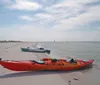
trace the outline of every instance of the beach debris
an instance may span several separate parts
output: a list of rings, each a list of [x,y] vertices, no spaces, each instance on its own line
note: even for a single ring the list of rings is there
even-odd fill
[[[2,59],[3,58],[0,58],[0,62]]]
[[[7,52],[9,51],[4,51]]]
[[[80,80],[77,78],[72,78],[75,80]]]
[[[71,81],[69,79],[68,84],[71,85]]]

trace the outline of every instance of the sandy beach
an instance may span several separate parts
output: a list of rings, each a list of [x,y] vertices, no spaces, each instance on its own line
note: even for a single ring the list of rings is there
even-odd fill
[[[59,71],[61,72],[53,71],[54,72],[50,71],[41,71],[25,72],[21,72],[11,71],[6,69],[1,66],[0,67],[0,85],[100,85],[100,69],[96,67],[98,66],[93,66],[93,68],[86,69],[77,71],[67,71],[69,72],[65,71],[63,72]],[[40,58],[47,57],[51,57],[51,56],[45,53],[37,53],[25,52],[21,52],[20,47],[35,46],[35,43],[31,43],[27,42],[28,43],[23,43],[19,42],[21,43],[0,43],[0,57],[4,60],[32,60],[30,59],[39,60]]]

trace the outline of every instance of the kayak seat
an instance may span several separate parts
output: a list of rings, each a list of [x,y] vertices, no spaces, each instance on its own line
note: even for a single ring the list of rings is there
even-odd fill
[[[57,59],[52,59],[52,62],[57,62]]]
[[[65,62],[73,63],[77,63],[73,58],[68,60]]]
[[[62,61],[56,60],[58,61],[54,64],[57,65],[64,65]]]
[[[30,60],[33,62],[39,64],[44,64],[44,61],[40,61]]]

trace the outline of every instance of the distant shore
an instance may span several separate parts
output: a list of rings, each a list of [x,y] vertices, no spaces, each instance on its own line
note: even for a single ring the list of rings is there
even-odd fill
[[[0,40],[0,43],[4,43],[15,42],[39,42],[37,43],[41,42],[39,43],[44,42],[58,42],[71,43],[100,43],[100,41],[25,41],[13,40]]]
[[[23,41],[19,41],[7,40],[9,41],[5,40],[1,40],[0,43],[4,43],[15,42],[21,42]]]

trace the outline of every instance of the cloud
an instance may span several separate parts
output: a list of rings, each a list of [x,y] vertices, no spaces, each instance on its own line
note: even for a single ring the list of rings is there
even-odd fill
[[[69,0],[66,1],[66,0],[63,1],[56,4],[54,4],[50,6],[48,6],[43,9],[44,11],[45,12],[35,14],[31,17],[28,16],[27,18],[29,19],[24,18],[26,19],[24,20],[32,21],[34,24],[34,22],[39,24],[46,26],[46,25],[51,28],[51,26],[53,26],[53,29],[62,30],[76,29],[77,27],[82,26],[86,24],[91,23],[93,21],[99,21],[100,19],[100,15],[99,17],[100,12],[99,10],[100,6],[99,5],[90,7],[85,4],[92,3],[93,3],[99,0],[93,1],[95,0],[87,0],[83,1],[79,0],[76,1],[72,0],[69,1]],[[47,2],[44,0],[45,4]],[[51,25],[52,23],[53,25]]]
[[[62,30],[66,30],[78,28],[80,26],[82,26],[90,23],[94,21],[100,21],[100,14],[99,16],[100,12],[100,9],[99,11],[100,6],[94,6],[90,8],[86,11],[88,12],[83,13],[78,16],[74,17],[70,17],[69,19],[64,19],[60,21],[60,24],[56,25],[54,28]],[[61,29],[61,27],[62,27],[62,28]]]
[[[20,19],[28,21],[32,21],[33,20],[32,17],[28,16],[19,16]]]
[[[45,26],[49,26],[47,27],[50,28],[52,27],[52,29],[63,30],[73,30],[77,28],[80,28],[81,30],[81,26],[84,26],[92,22],[96,21],[100,21],[100,9],[99,11],[100,6],[99,5],[93,6],[88,6],[85,4],[91,3],[93,3],[99,0],[93,1],[95,0],[87,0],[83,1],[79,0],[76,1],[72,0],[68,1],[70,0],[67,1],[65,0],[61,2],[50,6],[48,6],[43,9],[45,12],[35,14],[31,17],[30,18],[29,20],[27,19],[25,20],[31,21],[34,23],[34,22],[39,24],[41,27],[41,25],[45,27]]]
[[[35,17],[41,18],[44,19],[51,18],[53,17],[49,14],[45,13],[38,13],[40,14],[36,14]]]
[[[53,16],[51,14],[45,13],[39,13],[35,15],[34,14],[33,19],[34,19],[38,21],[42,24],[47,25],[45,24],[50,24],[53,20]]]
[[[32,16],[26,16],[22,15],[24,16],[20,16],[18,17],[22,20],[28,21],[32,23],[34,23],[34,25],[39,25],[41,27],[50,27],[55,23],[54,20],[53,16],[47,13],[40,13],[36,14]]]
[[[41,8],[40,4],[38,4],[38,3],[27,0],[19,0],[11,1],[9,0],[10,3],[7,4],[7,7],[11,9],[23,10],[27,10],[31,11],[32,10],[36,10],[40,8]],[[6,2],[6,1],[5,0],[5,2]]]

